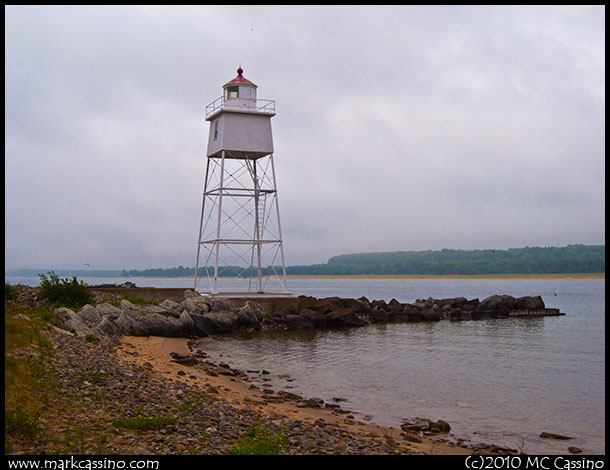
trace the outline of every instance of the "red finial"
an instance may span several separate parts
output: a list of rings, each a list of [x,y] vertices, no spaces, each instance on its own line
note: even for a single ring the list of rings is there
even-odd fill
[[[242,70],[241,65],[237,70],[238,76],[241,77],[243,73],[243,68]]]

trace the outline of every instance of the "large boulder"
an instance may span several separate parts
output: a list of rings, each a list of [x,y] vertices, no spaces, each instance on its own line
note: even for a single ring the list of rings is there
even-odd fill
[[[185,322],[181,321],[181,319],[156,313],[150,313],[141,317],[140,322],[147,332],[147,335],[153,336],[180,337],[189,336],[190,332],[185,326]]]
[[[289,328],[298,329],[313,329],[315,326],[313,322],[303,316],[297,315],[292,315],[290,314],[285,317],[284,321]]]
[[[401,312],[404,310],[404,306],[394,298],[392,298],[387,304],[387,309],[389,313]]]
[[[396,323],[412,321],[408,311],[403,310],[401,311],[390,311],[389,313],[382,311],[375,312],[377,313],[385,314],[387,321],[391,323]],[[377,317],[375,313],[371,318],[374,321]]]
[[[126,299],[121,299],[120,302],[120,307],[119,307],[121,310],[134,309],[136,308],[135,304],[134,304]]]
[[[370,308],[366,311],[367,317],[371,323],[387,323],[390,321],[389,314],[382,310],[377,310]]]
[[[458,297],[454,298],[450,298],[439,300],[436,301],[436,304],[440,306],[442,308],[448,306],[452,308],[459,308],[463,307],[467,302],[467,299],[464,297]]]
[[[328,326],[364,326],[370,324],[370,322],[363,318],[358,317],[351,309],[347,308],[341,308],[328,313],[326,316]]]
[[[427,309],[423,309],[420,313],[423,317],[425,321],[438,321],[442,320],[443,316],[443,314],[439,309],[429,308]]]
[[[210,299],[206,299],[205,302],[210,304],[210,311],[230,311],[234,310],[233,302],[229,299],[212,298]]]
[[[374,300],[370,302],[370,306],[374,309],[376,310],[380,310],[388,312],[390,310],[388,304],[383,300]]]
[[[476,309],[482,311],[507,310],[511,310],[512,300],[513,298],[509,296],[491,295],[480,302]]]
[[[86,324],[89,326],[93,326],[94,325],[101,320],[101,316],[99,312],[95,306],[87,304],[81,308],[77,313],[78,317]]]
[[[179,318],[181,314],[185,307],[183,305],[171,300],[167,299],[160,303],[159,302],[159,307],[163,309],[164,314],[168,314],[173,316]]]
[[[545,304],[541,296],[527,296],[516,299],[515,305],[514,309],[524,309],[528,310],[541,309],[545,309]]]
[[[151,314],[155,314],[167,316],[170,315],[168,311],[162,307],[158,305],[157,305],[146,304],[141,306],[139,310],[143,313],[142,314],[146,316]]]
[[[253,302],[247,301],[246,304],[235,312],[237,316],[237,326],[258,329],[260,329],[262,322],[264,318],[264,313],[263,308],[259,305]]]
[[[210,307],[209,303],[205,301],[203,297],[189,297],[184,301],[180,304],[181,308],[187,310],[191,313],[203,314],[209,312],[211,308]]]
[[[212,329],[213,332],[218,333],[226,333],[230,332],[237,327],[238,323],[238,316],[231,311],[227,310],[223,311],[213,311],[203,314],[202,316],[208,323]]]
[[[314,327],[319,328],[323,328],[327,326],[328,321],[326,315],[313,310],[308,308],[305,308],[299,312],[299,317],[303,318],[312,323]]]
[[[121,313],[120,309],[111,305],[107,303],[97,304],[96,308],[99,314],[103,317],[107,316],[112,319],[118,318]]]
[[[186,309],[181,315],[190,319],[190,324],[192,335],[193,336],[205,337],[215,332],[212,323],[202,314],[188,312]]]
[[[73,332],[79,336],[84,336],[88,334],[93,334],[92,329],[73,311],[65,307],[55,309],[54,314],[55,323],[62,328]]]
[[[97,323],[93,328],[93,333],[98,337],[102,336],[109,337],[121,337],[122,333],[118,326],[113,321],[110,316],[103,316],[100,322]]]
[[[146,327],[140,322],[142,315],[134,309],[122,309],[122,311],[118,318],[114,320],[115,325],[117,326],[123,335],[132,336],[146,336],[150,335]]]

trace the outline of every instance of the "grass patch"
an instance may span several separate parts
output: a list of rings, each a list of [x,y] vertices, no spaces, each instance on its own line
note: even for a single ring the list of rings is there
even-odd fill
[[[159,301],[154,299],[148,299],[136,297],[125,294],[121,297],[135,305],[147,305],[149,304],[156,305],[160,302]]]
[[[270,433],[264,429],[260,423],[254,427],[249,429],[241,439],[228,452],[229,455],[278,455],[286,446],[288,441],[282,429],[274,433]]]
[[[19,409],[13,410],[5,410],[5,432],[7,436],[22,437],[27,437],[32,438],[36,436],[38,432],[38,422],[39,414],[37,413],[33,414],[27,410]]]
[[[41,331],[46,321],[42,319],[49,310],[40,308],[32,309],[5,307],[5,451],[10,450],[13,442],[17,439],[31,439],[37,437],[41,414],[48,408],[50,397],[56,390],[54,378],[54,370],[48,367],[46,359],[52,350],[51,344]],[[31,321],[20,320],[11,318],[19,313],[27,315]]]
[[[177,424],[177,418],[170,416],[146,417],[140,416],[136,416],[132,418],[117,418],[112,421],[112,425],[116,427],[139,430],[150,430],[159,429],[169,425],[173,425]]]

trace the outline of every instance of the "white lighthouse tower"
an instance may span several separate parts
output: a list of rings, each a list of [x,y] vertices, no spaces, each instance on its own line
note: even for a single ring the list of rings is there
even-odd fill
[[[271,119],[275,114],[275,101],[257,99],[257,86],[243,76],[241,65],[237,70],[237,76],[223,86],[223,95],[207,106],[205,119],[210,122],[207,159],[195,273],[194,286],[196,291],[201,278],[206,276],[211,294],[235,292],[266,293],[270,289],[286,293],[284,257],[273,155],[273,142],[271,128]]]

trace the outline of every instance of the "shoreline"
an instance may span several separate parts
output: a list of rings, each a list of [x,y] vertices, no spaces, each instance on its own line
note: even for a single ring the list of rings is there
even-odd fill
[[[363,422],[358,420],[359,413],[356,409],[339,414],[331,408],[320,408],[298,407],[295,399],[274,401],[275,391],[261,387],[250,380],[241,376],[223,375],[211,375],[197,365],[186,365],[171,361],[170,352],[188,356],[193,353],[189,346],[190,338],[145,337],[125,336],[121,340],[122,349],[118,351],[121,359],[135,365],[151,364],[154,370],[170,381],[178,382],[183,381],[204,390],[210,387],[222,391],[222,398],[235,407],[251,407],[261,414],[268,416],[285,416],[288,420],[306,422],[313,424],[321,422],[341,428],[352,435],[366,439],[377,439],[381,442],[387,442],[389,438],[395,442],[398,450],[429,455],[471,455],[478,452],[465,445],[456,445],[453,441],[464,441],[450,432],[441,434],[421,437],[421,442],[413,442],[405,439],[405,434],[401,429],[379,425],[374,422]],[[505,448],[492,446],[483,453],[490,454],[500,454],[507,453]],[[205,363],[217,367],[221,366],[206,361]],[[138,355],[131,355],[130,351],[137,351]]]
[[[537,279],[542,280],[546,279],[553,280],[582,279],[582,280],[595,279],[605,279],[605,273],[553,273],[549,274],[503,274],[453,275],[422,275],[418,274],[384,275],[306,275],[286,275],[287,279],[382,279],[429,280],[450,280],[489,279],[491,280],[496,279],[500,280],[505,279]]]
[[[605,273],[553,273],[521,274],[517,273],[515,274],[486,274],[464,275],[460,274],[450,275],[403,274],[364,274],[342,275],[306,274],[298,274],[286,275],[286,279],[377,279],[434,280],[461,280],[478,279],[483,280],[487,279],[494,280],[510,279],[563,280],[605,280]],[[152,276],[131,276],[123,278],[127,280],[132,279],[192,279],[192,276],[178,276],[174,277]]]

